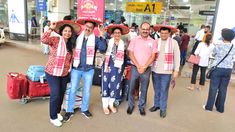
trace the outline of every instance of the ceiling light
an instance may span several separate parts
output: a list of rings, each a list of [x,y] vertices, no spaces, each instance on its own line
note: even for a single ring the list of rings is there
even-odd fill
[[[113,4],[115,3],[110,3],[111,6],[115,5]]]
[[[183,2],[188,2],[190,0],[183,0]]]

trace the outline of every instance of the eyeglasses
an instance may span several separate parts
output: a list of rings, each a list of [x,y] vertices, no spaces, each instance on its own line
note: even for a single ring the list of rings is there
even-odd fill
[[[121,34],[121,32],[113,32],[113,34]]]
[[[142,30],[149,31],[151,29],[147,28],[141,28]]]
[[[94,27],[93,26],[85,25],[86,28],[93,29]]]

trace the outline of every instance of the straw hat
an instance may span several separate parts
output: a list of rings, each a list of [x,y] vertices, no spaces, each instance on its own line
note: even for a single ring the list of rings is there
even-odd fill
[[[95,24],[95,26],[97,26],[102,23],[102,21],[97,19],[91,18],[79,18],[79,20],[78,18],[76,22],[82,25],[85,25],[86,22],[91,22]]]
[[[65,24],[67,24],[73,27],[74,30],[78,35],[81,29],[81,26],[78,24],[70,20],[61,20],[63,21],[58,21],[56,22],[56,26],[54,30],[55,30],[55,32],[59,33],[59,28]]]
[[[177,28],[173,27],[174,26],[162,25],[156,25],[152,28],[156,31],[160,31],[160,30],[162,27],[169,28],[173,34],[174,33],[177,32]]]
[[[112,34],[113,29],[118,28],[122,29],[122,35],[128,34],[129,32],[129,28],[126,26],[119,24],[110,24],[110,25],[106,27],[108,33],[111,34]]]

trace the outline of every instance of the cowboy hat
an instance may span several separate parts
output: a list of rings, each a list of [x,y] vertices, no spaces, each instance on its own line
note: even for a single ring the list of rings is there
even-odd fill
[[[170,29],[172,33],[173,33],[177,32],[177,28],[176,28],[172,26],[164,25],[156,25],[152,28],[156,31],[160,31],[160,29],[164,27],[165,28],[166,28]]]
[[[55,30],[55,32],[59,33],[59,31],[60,27],[64,25],[65,24],[67,24],[73,27],[74,30],[78,35],[81,29],[81,26],[78,24],[70,20],[61,20],[63,21],[58,21],[56,22],[56,26],[54,30]]]
[[[120,28],[122,30],[121,34],[124,35],[129,33],[129,28],[126,26],[119,24],[110,24],[110,25],[106,27],[108,33],[111,34],[113,33],[113,29]]]

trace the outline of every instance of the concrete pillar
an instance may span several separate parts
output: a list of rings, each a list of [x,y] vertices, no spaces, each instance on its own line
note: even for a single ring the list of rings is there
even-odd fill
[[[70,0],[49,0],[48,3],[48,19],[52,21],[64,20],[63,19],[63,17],[67,15],[70,15]]]

